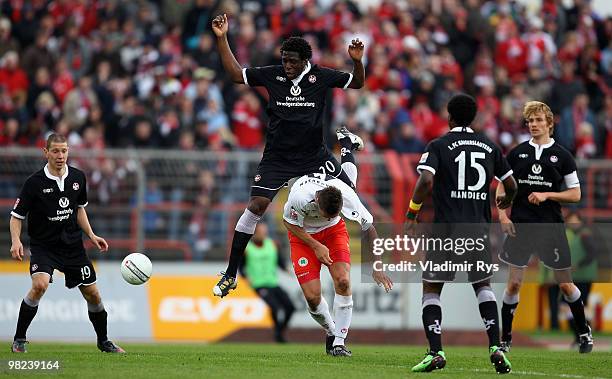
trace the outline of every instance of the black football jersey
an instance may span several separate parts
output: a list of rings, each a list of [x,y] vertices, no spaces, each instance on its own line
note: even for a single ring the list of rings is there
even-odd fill
[[[519,145],[509,152],[507,158],[518,184],[518,192],[513,204],[510,217],[513,222],[527,222],[531,223],[542,222],[563,222],[560,203],[548,200],[538,205],[531,204],[528,200],[529,194],[533,192],[561,192],[564,184],[568,189],[580,186],[577,174],[576,165],[572,155],[564,148],[553,140],[545,145],[538,145],[530,140]]]
[[[87,203],[86,178],[83,172],[71,166],[67,166],[65,174],[60,178],[53,176],[46,166],[27,178],[12,210],[11,215],[22,220],[27,217],[28,227],[28,232],[32,244],[56,245],[60,244],[67,245],[72,245],[82,240],[82,232],[77,223],[77,213],[78,207],[85,207]]]
[[[491,223],[491,206],[489,196],[490,181],[495,177],[502,181],[512,174],[512,170],[498,146],[488,139],[484,134],[476,133],[470,128],[454,128],[445,135],[430,142],[421,158],[417,167],[417,171],[428,170],[434,174],[433,194],[434,216],[434,222],[441,223]]]
[[[308,64],[300,76],[293,80],[288,79],[281,65],[243,69],[243,78],[245,83],[250,86],[264,86],[269,94],[269,99],[266,111],[269,118],[269,124],[266,130],[266,144],[263,155],[276,155],[294,160],[299,159],[307,159],[319,152],[323,144],[323,121],[326,96],[329,89],[335,87],[346,88],[352,80],[352,74]]]

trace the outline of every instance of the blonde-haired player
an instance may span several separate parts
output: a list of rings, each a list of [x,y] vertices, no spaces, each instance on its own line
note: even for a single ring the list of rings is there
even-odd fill
[[[507,352],[510,348],[513,316],[519,301],[519,291],[523,281],[523,276],[531,255],[537,255],[545,266],[552,270],[565,299],[571,310],[579,332],[579,353],[587,353],[592,350],[593,344],[591,330],[586,321],[580,290],[574,284],[571,277],[571,258],[561,211],[561,203],[576,203],[580,201],[581,195],[580,185],[573,156],[552,138],[554,126],[553,114],[548,105],[538,101],[530,101],[525,104],[523,112],[531,139],[517,146],[509,152],[507,158],[518,184],[518,192],[514,200],[510,217],[504,209],[499,209],[499,217],[503,229],[508,235],[499,258],[510,265],[510,272],[503,298],[502,314],[502,348]],[[498,197],[504,190],[499,185],[497,191]]]

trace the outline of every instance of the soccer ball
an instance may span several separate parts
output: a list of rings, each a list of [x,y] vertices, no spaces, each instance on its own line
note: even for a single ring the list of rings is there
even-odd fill
[[[125,281],[134,285],[140,285],[148,281],[152,273],[152,264],[149,258],[145,255],[141,253],[131,253],[122,260],[121,267],[121,273]]]

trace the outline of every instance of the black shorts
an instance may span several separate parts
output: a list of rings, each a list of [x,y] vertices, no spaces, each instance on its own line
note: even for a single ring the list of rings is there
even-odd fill
[[[340,164],[326,147],[322,147],[317,154],[306,159],[288,160],[277,155],[265,154],[258,167],[251,186],[251,197],[256,196],[265,197],[272,200],[280,189],[288,184],[290,179],[313,173],[324,173],[334,177],[337,177],[352,186],[348,176],[343,172]]]
[[[65,286],[68,288],[73,288],[80,285],[90,285],[96,282],[96,272],[82,244],[72,246],[52,247],[37,245],[31,245],[30,275],[42,273],[47,273],[51,278],[52,283],[54,270],[63,271],[65,278]]]
[[[516,237],[507,236],[503,246],[503,250],[499,255],[500,260],[510,265],[518,267],[527,267],[529,260],[532,255],[538,256],[539,258],[546,267],[556,270],[571,269],[571,256],[565,230],[565,225],[562,223],[545,223],[540,224],[532,223],[514,223],[516,233]]]
[[[430,246],[426,251],[424,263],[426,267],[423,271],[422,280],[428,282],[455,282],[457,272],[464,273],[465,280],[461,276],[458,280],[464,280],[469,283],[477,283],[491,278],[495,273],[492,262],[488,228],[482,224],[432,224],[432,230],[428,235]],[[432,242],[432,238],[436,238],[436,242]]]

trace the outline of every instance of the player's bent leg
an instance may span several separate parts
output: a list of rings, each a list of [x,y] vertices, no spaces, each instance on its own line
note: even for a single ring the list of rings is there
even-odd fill
[[[444,368],[446,364],[445,354],[442,349],[441,336],[441,328],[442,316],[440,296],[444,283],[430,282],[423,281],[422,312],[422,320],[425,333],[429,343],[429,350],[424,357],[419,363],[412,367],[412,372],[429,372],[438,369]]]
[[[221,277],[219,281],[213,288],[213,295],[221,297],[227,296],[229,292],[237,287],[237,271],[244,257],[244,252],[248,243],[254,232],[257,224],[265,212],[272,199],[260,196],[252,196],[247,207],[239,219],[236,225],[233,237],[228,266],[225,272],[220,273]]]
[[[337,261],[331,265],[329,270],[333,280],[335,289],[335,294],[333,306],[333,316],[336,326],[332,355],[337,356],[352,356],[352,354],[346,347],[345,341],[347,337],[352,318],[353,302],[350,285],[350,264],[347,262]]]
[[[356,186],[357,178],[358,174],[355,157],[354,158],[353,151],[363,150],[364,146],[362,139],[358,136],[348,131],[348,129],[344,126],[337,129],[336,134],[341,147],[341,165],[342,171],[346,174],[353,186]]]
[[[502,332],[501,341],[499,347],[502,352],[507,353],[510,351],[512,338],[512,328],[513,318],[520,299],[519,296],[520,288],[522,284],[525,270],[523,267],[510,266],[509,277],[503,296],[501,312],[502,326]]]
[[[326,332],[326,346],[325,350],[327,354],[331,354],[333,346],[335,328],[335,324],[329,310],[329,306],[325,299],[321,293],[321,284],[319,278],[312,278],[299,283],[308,306],[308,311],[311,316]]]
[[[21,302],[16,329],[13,342],[10,350],[15,353],[23,353],[27,352],[26,344],[28,343],[26,339],[27,330],[32,321],[37,313],[39,302],[46,291],[50,282],[51,276],[46,272],[38,272],[31,276],[32,286],[28,293]]]
[[[590,353],[593,348],[593,339],[591,329],[586,320],[584,309],[584,305],[581,299],[581,291],[571,281],[571,273],[567,270],[557,270],[560,271],[568,271],[558,273],[555,270],[555,277],[559,280],[565,280],[565,282],[560,282],[559,286],[563,294],[565,300],[569,306],[571,311],[577,328],[579,328],[579,353]]]
[[[479,305],[479,311],[484,324],[489,341],[489,348],[494,346],[499,347],[500,343],[499,334],[499,314],[498,314],[496,298],[488,280],[482,282],[474,283],[473,286]]]
[[[88,316],[93,326],[97,336],[97,346],[100,351],[111,353],[125,353],[125,350],[108,339],[107,334],[107,321],[108,315],[104,307],[99,290],[96,284],[94,283],[87,285],[83,284],[78,287],[87,304],[88,310]]]

